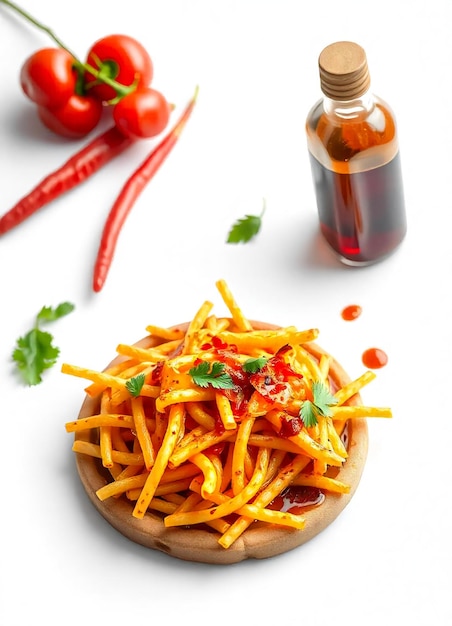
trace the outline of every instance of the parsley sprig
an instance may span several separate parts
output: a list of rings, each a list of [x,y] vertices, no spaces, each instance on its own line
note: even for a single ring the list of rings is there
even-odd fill
[[[228,234],[227,243],[246,243],[256,236],[260,230],[262,224],[262,220],[266,207],[264,198],[262,213],[259,215],[250,215],[248,214],[236,221],[231,228]]]
[[[125,384],[126,388],[130,394],[130,395],[137,398],[140,394],[145,381],[145,374],[143,373],[138,374],[138,375],[127,380]]]
[[[257,372],[262,369],[267,362],[268,358],[261,356],[263,357],[250,358],[245,361],[243,365],[243,369],[245,372],[253,374]]]
[[[234,387],[234,383],[230,375],[224,371],[226,364],[216,361],[210,364],[208,361],[202,361],[188,371],[195,384],[201,387],[206,388],[210,386],[216,389],[231,389]]]
[[[45,370],[52,367],[56,362],[60,352],[59,348],[53,344],[54,339],[52,335],[39,327],[43,324],[51,323],[67,315],[74,310],[75,306],[69,302],[64,302],[53,308],[45,305],[39,312],[36,317],[34,327],[26,334],[18,339],[12,357],[23,380],[27,385],[32,386],[36,385],[42,382],[42,375]]]
[[[306,428],[314,427],[318,422],[318,415],[331,416],[331,406],[337,403],[337,399],[330,392],[323,382],[319,381],[314,381],[312,387],[313,401],[308,400],[304,401],[300,410],[300,415]]]

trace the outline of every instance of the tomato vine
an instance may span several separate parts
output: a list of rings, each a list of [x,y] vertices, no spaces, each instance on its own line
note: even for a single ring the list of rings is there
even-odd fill
[[[34,26],[47,34],[56,45],[38,50],[29,56],[23,64],[20,73],[20,82],[23,92],[36,106],[39,119],[52,132],[70,138],[82,138],[98,125],[106,109],[113,109],[113,118],[119,129],[126,135],[135,138],[153,137],[163,131],[169,120],[171,108],[165,96],[150,86],[153,76],[153,61],[144,46],[131,36],[119,34],[108,35],[94,42],[83,61],[47,26],[10,0],[0,0],[0,4],[4,4]],[[115,107],[120,104],[119,112],[115,112]],[[121,104],[125,98],[126,104]]]

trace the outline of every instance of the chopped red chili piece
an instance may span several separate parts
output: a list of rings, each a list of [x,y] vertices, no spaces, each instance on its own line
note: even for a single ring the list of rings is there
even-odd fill
[[[281,429],[279,433],[283,437],[288,438],[296,435],[303,429],[303,424],[302,419],[298,416],[285,416],[281,421]]]
[[[222,340],[222,339],[217,336],[213,336],[212,338],[212,342],[213,346],[217,349],[223,349],[223,350],[228,348],[228,344]]]

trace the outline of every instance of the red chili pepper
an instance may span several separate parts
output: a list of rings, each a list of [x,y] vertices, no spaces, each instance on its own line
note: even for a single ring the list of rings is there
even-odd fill
[[[126,137],[114,126],[98,136],[75,154],[59,168],[45,178],[30,192],[0,218],[0,235],[4,234],[18,225],[38,210],[67,191],[84,181],[99,170],[103,166],[125,150],[134,141]]]
[[[175,145],[193,110],[197,98],[198,88],[176,123],[168,133],[143,162],[126,182],[119,194],[108,216],[102,235],[94,270],[93,281],[93,291],[98,292],[102,289],[111,265],[120,231],[136,200],[147,184],[151,180]]]

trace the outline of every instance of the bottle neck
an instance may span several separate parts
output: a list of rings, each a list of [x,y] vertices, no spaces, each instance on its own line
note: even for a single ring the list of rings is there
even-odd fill
[[[372,112],[375,107],[375,99],[372,93],[368,90],[359,97],[351,100],[341,101],[332,99],[326,96],[323,99],[323,104],[325,113],[330,116],[335,116],[347,120],[353,120],[364,116],[367,117]]]

